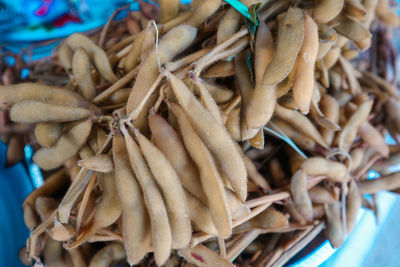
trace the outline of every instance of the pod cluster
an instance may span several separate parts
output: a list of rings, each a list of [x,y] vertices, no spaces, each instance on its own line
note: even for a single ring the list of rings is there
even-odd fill
[[[74,33],[58,46],[51,69],[37,68],[29,83],[0,85],[0,107],[8,112],[10,120],[24,129],[23,133],[35,148],[33,159],[46,176],[45,183],[30,194],[23,204],[25,222],[31,233],[20,256],[24,262],[60,266],[107,266],[116,262],[147,266],[185,266],[282,265],[323,230],[334,247],[340,246],[355,224],[356,215],[361,205],[376,211],[376,204],[363,196],[383,190],[399,190],[400,173],[392,173],[389,167],[399,161],[399,147],[386,144],[384,134],[390,134],[397,143],[400,130],[400,105],[395,72],[395,53],[387,34],[400,23],[388,1],[367,0],[275,1],[241,0],[259,25],[246,18],[233,7],[220,0],[193,1],[191,5],[182,5],[176,0],[160,0],[160,7],[140,1],[141,11],[131,13],[123,23],[110,21],[102,30],[90,37]],[[374,180],[366,179],[372,167],[383,176]],[[24,144],[19,134],[18,144]]]

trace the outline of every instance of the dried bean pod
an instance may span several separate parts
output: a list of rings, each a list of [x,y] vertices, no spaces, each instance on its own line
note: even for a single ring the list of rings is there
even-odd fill
[[[200,182],[199,175],[196,165],[190,157],[181,139],[173,128],[169,125],[167,121],[160,116],[152,113],[149,117],[149,125],[152,132],[153,141],[156,145],[164,154],[171,163],[176,171],[184,187],[192,194],[198,198],[204,203],[207,203],[207,199]]]
[[[313,17],[318,23],[325,23],[330,21],[336,17],[342,10],[344,5],[344,0],[323,0],[318,2],[312,11]]]
[[[74,51],[78,50],[81,46],[85,50],[89,57],[93,62],[96,68],[99,72],[101,76],[111,83],[115,83],[118,79],[113,72],[110,62],[106,54],[102,49],[92,42],[89,38],[82,34],[78,33],[75,33],[69,37],[65,41],[65,43],[70,46]]]
[[[350,233],[354,227],[356,220],[358,212],[360,209],[362,205],[362,196],[357,184],[354,180],[350,182],[349,191],[346,200],[346,221],[347,233]]]
[[[364,194],[373,194],[383,190],[394,190],[400,188],[400,173],[398,172],[379,178],[370,180],[364,180],[359,182],[358,185],[360,191]]]
[[[94,98],[96,93],[95,85],[91,75],[91,68],[90,61],[88,56],[83,48],[78,48],[75,52],[72,61],[72,72],[76,82],[82,94],[86,99],[90,100]]]
[[[62,43],[58,46],[57,51],[57,55],[60,62],[64,69],[69,73],[72,71],[72,66],[73,50],[67,45],[63,43]]]
[[[308,159],[303,163],[301,167],[308,176],[313,176],[326,175],[328,179],[334,182],[344,182],[348,180],[350,176],[348,170],[344,164],[330,160],[320,157],[313,157]]]
[[[122,211],[122,207],[120,199],[117,188],[116,176],[114,172],[112,172],[105,174],[97,174],[103,188],[103,190],[100,202],[97,204],[94,216],[94,228],[104,228],[109,226],[115,222],[121,215]],[[129,223],[126,219],[125,222]]]
[[[170,107],[177,119],[183,138],[186,148],[199,169],[201,183],[207,197],[207,201],[214,224],[219,234],[223,237],[228,237],[231,233],[231,216],[227,200],[222,182],[222,179],[219,174],[210,152],[193,128],[187,117],[182,110],[177,104],[171,103]]]
[[[77,107],[71,107],[45,103],[33,100],[26,100],[16,104],[11,108],[10,115],[10,119],[15,122],[27,123],[50,122],[65,122],[74,121],[86,118],[92,114],[90,110]]]
[[[343,229],[341,217],[341,210],[340,208],[341,206],[339,202],[336,202],[332,204],[325,204],[324,207],[327,220],[327,230],[326,228],[328,238],[332,246],[332,247],[336,248],[341,246],[344,240],[345,236]]]
[[[113,138],[113,157],[115,168],[115,180],[122,207],[122,217],[123,225],[122,232],[124,240],[124,245],[129,264],[136,264],[145,256],[149,248],[151,239],[150,236],[150,229],[149,220],[143,197],[146,191],[143,189],[141,190],[138,180],[135,176],[130,165],[130,146],[125,147],[124,137],[116,134]]]
[[[148,90],[157,78],[159,74],[159,69],[158,62],[162,64],[171,60],[178,54],[180,53],[190,45],[194,39],[197,33],[197,29],[188,25],[180,25],[170,30],[160,41],[158,45],[158,49],[154,49],[149,55],[146,60],[142,63],[130,95],[128,99],[127,108],[127,114],[131,113],[134,109],[140,105],[144,98]]]
[[[9,107],[19,102],[26,100],[34,100],[56,105],[66,106],[73,107],[79,107],[89,109],[93,106],[89,102],[79,95],[70,90],[63,89],[52,86],[45,85],[33,83],[22,83],[6,86],[0,86],[0,108],[4,109]]]
[[[108,173],[112,171],[114,169],[112,161],[110,156],[103,154],[87,158],[82,160],[78,162],[78,165],[87,169],[102,173]]]
[[[122,128],[128,153],[132,168],[142,189],[144,198],[150,219],[151,225],[152,242],[156,261],[159,265],[163,264],[168,259],[172,244],[172,236],[166,208],[163,198],[156,182],[143,156],[139,147],[127,131],[123,128]],[[141,246],[139,242],[137,246]]]
[[[97,252],[90,261],[89,266],[90,267],[106,267],[110,266],[111,263],[115,261],[119,261],[125,258],[126,254],[122,245],[118,243],[111,243]]]
[[[48,170],[56,168],[62,165],[66,161],[78,152],[79,150],[86,141],[91,131],[92,121],[83,121],[74,126],[71,130],[63,134],[58,140],[54,147],[50,148],[42,148],[37,151],[36,152],[33,157],[33,161],[39,165],[42,169]]]
[[[207,110],[203,108],[201,104],[190,91],[183,82],[178,79],[172,74],[168,73],[167,75],[176,97],[178,98],[180,104],[185,112],[192,122],[194,127],[205,142],[214,154],[219,164],[227,176],[235,190],[240,196],[243,201],[246,197],[247,193],[246,172],[244,164],[233,142],[225,128],[215,120],[211,114]]]
[[[172,244],[173,248],[182,248],[188,246],[191,236],[191,227],[188,212],[187,200],[177,174],[172,165],[160,150],[144,136],[135,130],[135,134],[145,159],[157,183],[161,190],[167,209],[169,222],[171,227],[172,237]]]
[[[302,45],[304,36],[304,15],[302,10],[298,8],[289,8],[287,12],[281,20],[278,27],[278,41],[276,53],[270,64],[268,66],[264,74],[264,78],[263,83],[266,85],[273,85],[283,80],[288,75],[292,68]]]
[[[54,145],[61,135],[62,133],[62,125],[59,123],[52,123],[47,122],[43,123],[36,123],[34,132],[37,142],[43,147],[50,147]]]
[[[293,201],[296,208],[299,212],[307,221],[311,221],[313,217],[312,204],[310,197],[307,191],[307,175],[303,170],[298,170],[292,177],[290,185],[290,189]]]

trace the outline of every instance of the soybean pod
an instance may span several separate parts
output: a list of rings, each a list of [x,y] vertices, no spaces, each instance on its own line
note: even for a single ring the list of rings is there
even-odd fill
[[[172,233],[172,248],[182,248],[188,246],[191,236],[191,230],[186,197],[184,193],[182,185],[172,165],[160,150],[139,132],[135,129],[135,134],[144,157],[161,191],[165,201]]]
[[[113,157],[115,168],[115,181],[117,188],[123,211],[122,215],[123,225],[122,233],[124,238],[124,244],[129,264],[137,264],[146,254],[149,248],[151,239],[150,238],[149,219],[143,198],[143,194],[136,177],[135,176],[130,165],[130,159],[128,156],[129,150],[125,146],[124,138],[120,135],[115,135],[113,138]]]
[[[167,76],[170,82],[174,92],[180,104],[196,130],[214,154],[219,164],[231,182],[235,190],[243,201],[246,199],[247,191],[246,172],[244,164],[231,138],[226,130],[201,104],[194,96],[184,83],[178,79],[172,74],[167,72]]]
[[[186,147],[189,153],[198,166],[202,186],[207,197],[207,201],[213,221],[218,232],[223,237],[228,237],[231,233],[231,217],[227,200],[221,178],[217,170],[217,168],[209,151],[193,128],[190,122],[182,110],[177,104],[171,103],[170,108],[177,119],[183,138]]]
[[[142,189],[143,195],[150,219],[151,225],[152,242],[156,261],[160,266],[168,259],[172,245],[172,236],[166,208],[163,198],[155,180],[143,156],[139,147],[126,129],[122,127],[122,130],[125,140],[126,147],[132,168]]]

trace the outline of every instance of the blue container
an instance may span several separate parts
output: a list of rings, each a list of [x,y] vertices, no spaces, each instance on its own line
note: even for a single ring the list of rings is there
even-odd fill
[[[0,266],[14,266],[19,267],[25,266],[19,261],[18,252],[25,245],[26,239],[29,235],[29,231],[24,223],[23,217],[22,204],[24,200],[34,187],[27,169],[22,162],[18,163],[11,167],[5,167],[6,163],[6,152],[7,146],[0,142],[0,212],[1,210],[0,217],[1,222],[0,227]]]

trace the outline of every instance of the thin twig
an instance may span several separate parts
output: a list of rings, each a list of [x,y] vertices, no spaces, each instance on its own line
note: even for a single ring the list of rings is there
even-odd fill
[[[251,208],[259,206],[268,203],[272,204],[271,203],[285,199],[290,197],[290,193],[287,191],[283,191],[281,192],[261,197],[247,201],[245,204],[248,208]]]
[[[118,8],[112,13],[108,20],[106,24],[103,28],[102,32],[101,32],[99,40],[98,45],[100,48],[104,48],[103,47],[108,30],[115,17],[121,10],[129,8],[129,5],[125,5],[125,6]]]
[[[227,118],[232,110],[239,104],[241,100],[241,96],[239,95],[238,95],[224,108],[223,112],[224,116],[225,117]]]
[[[265,264],[264,263],[269,259],[271,255],[271,251],[275,248],[281,238],[282,234],[280,233],[276,233],[271,235],[263,250],[253,263],[252,267],[253,266],[258,267],[265,266]]]
[[[272,203],[272,202],[270,203],[266,203],[262,205],[261,205],[254,209],[249,213],[245,216],[239,219],[232,221],[232,228],[236,227],[250,220],[268,208]]]
[[[95,214],[96,208],[95,206],[94,208],[91,212],[87,217],[84,222],[84,225],[88,225],[93,219]]]
[[[222,60],[237,54],[238,53],[246,47],[249,43],[249,41],[247,37],[243,37],[245,38],[240,39],[233,47],[227,50],[218,53],[213,55],[214,56],[206,59],[208,60],[204,60],[197,63],[195,63],[195,67],[193,71],[193,73],[197,76],[199,76],[201,72],[209,66],[216,62],[220,60]]]
[[[77,175],[74,179],[58,208],[58,218],[60,222],[65,224],[68,223],[68,219],[72,208],[75,202],[78,198],[80,194],[85,188],[85,187],[94,173],[93,171],[90,171],[84,168],[81,168]]]
[[[80,233],[76,233],[76,239],[71,239],[64,244],[65,247],[68,248],[75,248],[79,246],[88,240],[96,230],[94,226],[94,221],[93,219],[87,223]]]
[[[136,75],[138,71],[138,68],[135,68],[130,71],[124,76],[115,83],[113,84],[108,88],[104,91],[98,95],[93,99],[93,103],[98,104],[104,101],[105,100],[132,80]]]
[[[215,237],[212,235],[210,235],[205,233],[201,233],[197,235],[193,235],[192,239],[190,243],[190,246],[193,247],[197,246],[199,244],[203,243],[203,242]]]
[[[105,111],[110,110],[114,110],[125,106],[127,104],[125,103],[119,103],[121,104],[117,104],[105,106],[100,107],[101,109],[101,110]]]
[[[260,14],[260,20],[264,20],[264,21],[269,18],[273,15],[283,10],[291,1],[289,0],[282,0],[274,3],[271,7],[264,11]]]
[[[313,227],[308,228],[310,229],[305,230],[290,243],[288,248],[281,255],[273,264],[272,266],[277,267],[282,266],[287,262],[302,249],[307,245],[323,230],[324,226],[324,222],[320,222],[317,226]]]
[[[245,222],[251,219],[259,214],[271,205],[273,203],[267,203],[262,205],[261,205],[253,210],[248,214],[242,218],[237,220],[232,221],[232,228],[233,228],[240,225]],[[214,237],[213,235],[205,234],[201,234],[197,236],[195,236],[193,237],[191,243],[192,246],[196,246],[196,245],[201,243],[209,239]]]
[[[33,131],[34,127],[34,125],[32,124],[27,124],[13,123],[15,124],[5,125],[1,125],[0,128],[0,135],[9,135],[24,134]]]
[[[282,192],[277,192],[272,194],[263,196],[258,198],[247,201],[245,204],[248,208],[251,208],[256,207],[262,205],[266,203],[271,203],[283,200],[290,197],[290,192],[288,191],[280,191]],[[316,185],[324,179],[326,179],[326,176],[314,176],[316,177],[311,177],[307,179],[308,185],[308,189],[310,189]]]
[[[147,91],[146,94],[140,102],[130,114],[129,113],[128,119],[131,120],[135,120],[139,115],[147,101],[153,93],[157,88],[164,77],[165,76],[161,73],[160,73],[152,85]]]
[[[31,259],[39,255],[33,255],[33,251],[34,252],[37,245],[36,245],[38,241],[39,236],[46,231],[49,226],[53,224],[55,219],[56,219],[57,214],[57,210],[55,210],[50,216],[33,230],[32,230],[30,234],[30,238],[29,247],[30,249],[28,253],[28,258]]]
[[[119,42],[115,44],[111,47],[109,48],[108,53],[112,53],[117,51],[123,48],[124,49],[132,43],[137,38],[138,34],[133,34],[135,35],[132,35],[123,39]]]
[[[160,89],[159,92],[159,96],[154,106],[153,107],[153,111],[156,113],[158,110],[161,104],[165,97],[166,92],[168,89],[168,84],[163,84]]]
[[[192,11],[188,11],[181,13],[179,16],[169,21],[163,25],[160,25],[163,33],[167,32],[168,31],[174,27],[180,24],[189,19],[192,15]]]
[[[125,47],[115,55],[118,60],[119,60],[126,56],[129,52],[133,46],[133,44],[130,44]]]
[[[114,239],[117,240],[118,240],[122,242],[123,240],[123,238],[121,234],[118,234],[108,229],[104,228],[100,229],[95,233],[97,233],[101,235],[106,235],[112,237],[116,238]]]
[[[259,229],[261,234],[274,233],[284,233],[296,231],[300,230],[304,230],[310,227],[310,225],[292,224],[289,225],[284,227],[276,228]]]
[[[65,224],[69,222],[68,221],[70,214],[72,208],[81,193],[85,188],[90,179],[94,173],[93,171],[90,171],[82,167],[73,181],[63,199],[60,204],[58,208],[58,218],[60,222]],[[96,155],[103,153],[103,152],[110,143],[112,139],[112,135],[108,135],[107,139]]]
[[[87,206],[90,195],[93,189],[94,184],[96,180],[96,174],[94,174],[90,179],[87,186],[82,199],[81,204],[79,208],[77,217],[76,222],[76,232],[79,232],[82,221],[82,218]]]
[[[280,258],[284,251],[282,247],[278,247],[273,251],[271,252],[271,256],[270,254],[268,261],[265,264],[265,266],[272,266],[272,264],[278,260]]]
[[[193,62],[194,67],[194,71],[193,72],[197,75],[199,74],[204,67],[213,57],[221,52],[231,45],[244,36],[248,34],[248,30],[245,28],[238,32],[233,35],[228,39],[220,44],[216,46],[208,53],[202,57],[194,63]]]
[[[224,239],[221,237],[217,237],[218,246],[219,248],[220,256],[224,258],[227,258],[227,255],[225,243]]]
[[[233,245],[228,251],[226,256],[229,261],[232,262],[241,254],[243,250],[247,248],[250,244],[252,242],[258,237],[260,233],[260,229],[255,229],[250,231],[241,237],[239,241],[233,244]]]
[[[168,71],[173,72],[187,65],[192,63],[197,60],[201,57],[203,56],[211,50],[210,48],[204,48],[202,49],[197,51],[180,59],[173,62],[171,62],[165,63],[165,66]]]
[[[382,158],[383,157],[379,154],[376,154],[360,169],[359,170],[354,176],[354,179],[357,181],[361,180],[361,179],[368,171],[371,167],[371,166],[375,164],[375,162]]]
[[[107,242],[114,241],[123,242],[118,238],[113,236],[93,235],[87,239],[87,242],[92,243],[103,242]]]
[[[176,71],[174,74],[177,78],[183,80],[187,77],[188,77],[188,74],[191,68],[190,65],[186,65],[186,66]]]

